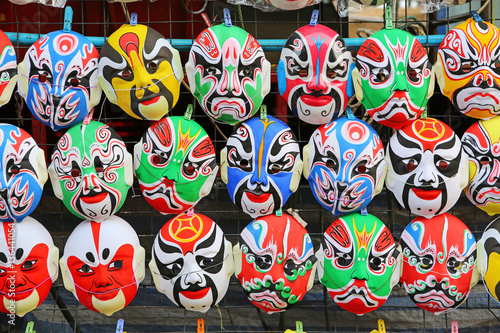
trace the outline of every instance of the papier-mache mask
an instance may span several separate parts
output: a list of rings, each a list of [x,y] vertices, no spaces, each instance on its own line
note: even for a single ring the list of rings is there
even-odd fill
[[[109,316],[127,306],[137,294],[138,286],[145,276],[145,249],[140,245],[138,236],[129,223],[117,216],[112,216],[100,223],[88,220],[82,221],[71,234],[66,242],[63,255],[60,261],[61,272],[65,288],[72,293],[82,305],[93,311],[105,314]]]
[[[406,227],[401,236],[400,243],[403,255],[402,274],[400,280],[413,302],[422,309],[438,314],[453,310],[466,300],[472,287],[477,283],[479,276],[476,266],[476,241],[468,227],[459,219],[449,214],[445,213],[428,219],[421,217],[417,217]]]
[[[495,300],[500,301],[500,218],[497,218],[489,224],[485,229],[480,240],[477,243],[477,264],[479,273],[482,275],[485,286],[488,292]]]
[[[308,180],[315,198],[321,205],[335,215],[351,213],[366,207],[371,202],[372,198],[382,190],[387,169],[387,163],[384,158],[385,154],[382,142],[376,131],[368,124],[356,118],[350,119],[346,117],[341,117],[326,125],[321,126],[313,132],[308,144],[303,148],[304,166],[304,176]]]
[[[423,112],[429,99],[434,92],[434,75],[426,51],[418,40],[407,32],[399,29],[384,29],[370,36],[359,49],[356,59],[356,68],[352,74],[357,98],[361,101],[372,118],[383,125],[394,128],[399,129],[417,119]]]
[[[16,85],[17,81],[17,63],[16,54],[13,46],[6,34],[0,30],[0,107],[4,105],[10,101],[12,93]]]
[[[7,124],[0,124],[0,150],[1,154],[0,165],[0,222],[20,222],[34,211],[38,204],[41,198],[44,184],[47,180],[47,171],[44,151],[37,146],[35,141],[27,132],[13,125]]]
[[[296,191],[300,182],[303,165],[300,155],[300,148],[291,129],[285,123],[268,115],[266,119],[254,118],[243,123],[229,138],[226,146],[221,152],[221,178],[226,183],[229,194],[234,203],[244,212],[254,218],[272,213],[282,207],[286,202],[291,194]]]
[[[144,198],[157,210],[163,214],[177,214],[185,211],[194,206],[202,198],[210,193],[218,170],[215,157],[215,149],[210,138],[202,127],[193,120],[187,120],[183,117],[177,116],[172,116],[163,119],[152,125],[145,133],[142,138],[134,147],[134,167]]]
[[[465,151],[469,157],[469,182],[465,190],[466,195],[474,205],[491,215],[500,214],[500,117],[495,117],[488,120],[480,120],[472,125],[464,134],[462,138],[462,143]]]
[[[58,271],[59,249],[55,247],[51,236],[41,223],[30,217],[26,217],[22,223],[1,223],[0,242],[0,311],[6,313],[14,313],[18,316],[22,316],[36,308],[46,299],[53,282],[58,278]]]
[[[316,260],[311,239],[305,228],[293,217],[284,213],[280,216],[270,215],[259,217],[245,227],[239,238],[239,243],[234,246],[235,260],[235,275],[239,280],[248,298],[255,306],[268,313],[286,311],[299,302],[313,285],[316,267]]]
[[[132,156],[127,150],[124,142],[112,128],[102,123],[92,120],[89,124],[82,123],[71,128],[63,135],[54,148],[52,159],[49,169],[50,178],[55,195],[62,200],[67,209],[76,216],[98,222],[116,213],[123,204],[129,189],[133,182],[133,175]]]
[[[452,208],[459,198],[461,192],[468,183],[469,163],[468,155],[464,152],[459,138],[449,126],[436,119],[429,118],[425,119],[419,119],[399,130],[392,136],[388,144],[386,156],[389,166],[386,181],[387,188],[392,192],[399,203],[414,214],[428,218],[445,212]]]
[[[191,311],[206,312],[221,301],[226,293],[233,270],[233,262],[232,245],[225,237],[223,232],[215,222],[206,216],[194,213],[193,215],[183,214],[177,216],[166,223],[161,229],[155,239],[152,249],[152,259],[149,264],[156,288],[173,302],[179,306]]]
[[[271,66],[257,40],[244,30],[238,27],[221,24],[208,28],[201,32],[194,42],[190,52],[189,59],[185,67],[191,91],[207,115],[219,121],[231,124],[235,124],[250,118],[255,114],[261,105],[264,98],[270,91],[270,82]]]
[[[500,68],[498,64],[500,60],[500,30],[494,25],[485,21],[478,22],[469,18],[467,21],[458,25],[447,33],[438,49],[438,60],[434,66],[438,83],[443,94],[448,97],[457,110],[470,117],[482,119],[489,119],[500,113]]]
[[[99,103],[101,95],[101,89],[97,80],[98,51],[87,38],[77,32],[54,31],[40,38],[27,51],[23,62],[19,64],[18,92],[24,98],[29,109],[37,119],[55,131],[72,126],[82,121],[93,107]]]
[[[179,53],[160,33],[144,25],[138,24],[134,26],[126,24],[110,35],[100,52],[99,59],[99,75],[98,79],[107,97],[112,103],[117,105],[129,115],[138,119],[159,120],[173,108],[179,99],[180,84],[184,76]]]
[[[347,49],[344,40],[333,30],[325,26],[318,24],[314,26],[309,25],[301,27],[292,34],[285,43],[277,69],[279,92],[287,101],[289,107],[302,121],[318,125],[327,123],[344,112],[348,101],[354,92],[352,84],[351,72],[354,67],[351,55]]]
[[[375,310],[384,304],[388,298],[392,289],[399,279],[401,266],[400,259],[400,252],[389,230],[382,221],[370,214],[362,215],[358,212],[340,217],[332,223],[324,233],[320,248],[316,254],[319,263],[318,268],[318,274],[320,281],[326,288],[337,305],[350,312],[360,315]]]

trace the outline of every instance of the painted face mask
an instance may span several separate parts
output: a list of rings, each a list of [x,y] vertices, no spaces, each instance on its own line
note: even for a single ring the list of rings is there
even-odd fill
[[[231,124],[235,124],[250,118],[255,114],[260,107],[264,98],[270,90],[270,63],[265,57],[263,50],[255,38],[241,28],[235,26],[227,27],[223,23],[204,30],[196,39],[191,49],[188,61],[185,66],[191,91],[207,115],[219,121]]]
[[[211,140],[203,128],[193,120],[187,120],[183,117],[172,116],[160,120],[149,128],[134,148],[134,167],[143,195],[150,204],[162,214],[177,214],[187,210],[195,205],[202,198],[210,193],[218,170],[215,158],[215,150]]]
[[[80,223],[71,234],[66,243],[63,257],[59,260],[65,288],[72,293],[82,305],[93,311],[105,314],[109,316],[127,306],[135,296],[139,285],[145,275],[145,250],[139,243],[139,239],[133,228],[124,220],[116,216],[113,216],[100,223],[87,220]]]
[[[0,234],[0,312],[9,313],[14,310],[16,315],[22,316],[36,308],[46,299],[53,282],[58,278],[58,267],[59,249],[55,247],[48,231],[37,221],[28,216],[22,223],[1,223]]]
[[[19,72],[19,81],[18,88],[20,95],[24,98],[29,109],[37,119],[55,131],[72,126],[82,121],[93,107],[100,102],[101,89],[97,81],[98,52],[94,46],[88,39],[76,32],[54,31],[40,38],[27,51],[23,62],[18,66]]]
[[[434,74],[426,52],[420,42],[407,32],[399,29],[384,29],[370,36],[363,44],[357,53],[356,68],[352,74],[357,98],[361,101],[372,118],[383,125],[399,129],[420,117],[434,91]]]
[[[268,313],[274,313],[288,310],[299,302],[313,285],[316,267],[316,262],[313,245],[309,235],[306,230],[294,217],[283,213],[282,216],[270,215],[257,218],[246,227],[240,235],[238,244],[234,246],[235,260],[235,275],[239,280],[248,298],[255,306]]]
[[[481,120],[472,125],[464,134],[462,138],[463,147],[469,158],[469,182],[465,190],[466,195],[474,205],[491,215],[500,214],[500,117],[495,117],[489,120]]]
[[[289,108],[303,121],[313,124],[325,124],[343,113],[349,99],[353,94],[351,74],[354,64],[350,53],[347,49],[344,41],[336,32],[325,26],[319,24],[315,26],[306,25],[300,28],[289,37],[283,48],[277,70],[279,89],[279,93],[287,100]]]
[[[200,214],[194,214],[190,216],[186,214],[181,214],[172,219],[163,226],[155,239],[152,249],[152,259],[149,265],[157,289],[177,305],[191,311],[206,312],[213,306],[219,303],[226,293],[233,270],[233,256],[231,250],[232,245],[226,239],[222,230],[209,218]]]
[[[435,69],[438,83],[442,92],[461,113],[474,118],[489,119],[500,113],[500,68],[496,66],[500,60],[500,30],[492,24],[487,22],[477,22],[469,18],[466,22],[458,25],[445,36],[438,50],[438,59],[435,65]]]
[[[112,128],[100,122],[92,121],[88,125],[82,124],[73,127],[62,136],[54,150],[49,168],[49,172],[54,194],[61,199],[68,210],[78,217],[98,222],[116,213],[125,201],[128,190],[133,182],[132,156],[126,149],[124,142]]]
[[[397,283],[400,276],[400,254],[391,234],[383,222],[370,214],[364,215],[354,213],[342,217],[334,221],[324,233],[320,249],[316,254],[319,262],[318,275],[321,283],[327,288],[330,295],[339,307],[359,315],[375,310],[384,304],[388,298],[393,287]]]
[[[400,243],[403,255],[403,265],[401,281],[410,297],[415,304],[425,310],[438,314],[453,310],[466,300],[472,287],[477,283],[479,275],[475,267],[476,257],[476,242],[471,232],[464,223],[452,215],[445,213],[429,219],[422,217],[417,217],[406,227],[401,236]]]
[[[47,180],[47,173],[44,152],[37,145],[33,138],[25,131],[13,125],[7,124],[0,124],[0,151],[2,157],[0,161],[0,222],[20,222],[34,211],[38,204],[41,198],[44,184]]]
[[[138,119],[159,120],[164,116],[174,107],[178,100],[180,91],[180,83],[184,77],[179,52],[171,46],[167,39],[155,30],[144,25],[139,24],[134,26],[128,25],[123,25],[109,37],[101,50],[99,57],[99,81],[107,97],[112,103],[117,105],[129,115]]]
[[[329,124],[321,126],[313,132],[308,145],[304,147],[304,175],[308,180],[312,191],[317,201],[324,207],[335,215],[350,213],[360,210],[368,205],[374,196],[382,190],[387,167],[387,163],[384,158],[384,149],[381,139],[373,128],[361,120],[343,117],[337,119]]]
[[[500,218],[497,218],[488,225],[485,229],[480,240],[478,241],[477,246],[478,253],[477,260],[477,264],[479,272],[483,277],[483,281],[490,296],[500,302]]]
[[[10,101],[12,94],[17,82],[17,63],[16,54],[13,46],[8,37],[0,29],[0,107],[4,105]]]
[[[429,218],[447,211],[454,206],[468,181],[468,156],[463,151],[460,140],[450,127],[438,120],[431,118],[418,120],[397,131],[391,138],[387,148],[386,158],[388,159],[389,168],[386,180],[386,186],[391,191],[402,206],[417,215]]]
[[[265,119],[253,118],[243,123],[229,138],[226,146],[221,152],[221,179],[226,183],[229,194],[234,203],[247,214],[254,218],[272,213],[282,207],[291,195],[298,187],[301,177],[303,164],[301,159],[299,146],[291,129],[283,122],[270,116]]]

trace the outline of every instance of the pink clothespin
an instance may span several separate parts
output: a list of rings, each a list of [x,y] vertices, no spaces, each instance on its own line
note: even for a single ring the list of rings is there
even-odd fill
[[[451,323],[451,333],[457,333],[459,332],[458,327],[458,322],[455,320],[454,319]]]
[[[92,119],[93,117],[94,108],[93,107],[85,118],[84,117],[83,123],[84,125],[88,125]]]
[[[194,213],[194,208],[192,207],[193,208],[189,208],[187,212],[187,216],[189,217],[193,217]]]

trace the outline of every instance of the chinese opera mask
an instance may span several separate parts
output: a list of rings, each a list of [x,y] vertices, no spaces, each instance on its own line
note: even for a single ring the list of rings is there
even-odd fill
[[[124,24],[109,37],[100,52],[99,59],[99,75],[98,79],[107,97],[112,103],[117,105],[129,115],[137,119],[158,120],[167,114],[175,105],[179,98],[180,84],[184,76],[181,63],[179,52],[171,46],[167,39],[153,29],[141,24],[133,26]]]
[[[27,216],[22,223],[1,223],[0,242],[0,312],[9,313],[14,309],[16,316],[22,316],[36,308],[45,300],[53,283],[58,278],[58,269],[59,249],[53,245],[53,241],[48,231],[37,220]]]
[[[473,204],[486,212],[490,215],[500,214],[500,117],[495,117],[488,120],[480,120],[472,125],[464,134],[462,138],[462,143],[465,151],[469,157],[469,182],[465,190],[466,195]]]
[[[133,175],[132,156],[127,150],[123,141],[111,127],[96,121],[91,121],[88,125],[81,123],[68,130],[58,142],[52,155],[52,161],[49,167],[49,173],[54,193],[64,204],[69,211],[80,218],[99,222],[116,213],[123,204],[129,189],[133,182]]]
[[[270,90],[270,79],[271,67],[261,47],[255,38],[241,28],[234,26],[228,27],[223,24],[208,28],[201,32],[194,42],[189,55],[189,59],[185,66],[191,92],[198,101],[205,113],[216,120],[230,124],[235,124],[250,118],[255,114],[260,107],[264,98]]]
[[[17,82],[18,77],[17,74],[17,63],[16,54],[14,48],[7,35],[0,30],[0,107],[4,105],[10,101],[12,94]]]
[[[295,192],[300,182],[303,165],[300,155],[300,148],[291,129],[283,122],[268,115],[266,119],[254,118],[243,123],[229,138],[226,146],[221,152],[221,178],[226,183],[229,194],[233,202],[244,212],[254,218],[272,213],[282,207],[286,202],[291,194]]]
[[[351,213],[366,207],[371,202],[372,198],[382,190],[387,168],[387,163],[384,158],[385,154],[381,139],[373,128],[368,124],[356,118],[352,119],[341,117],[326,125],[321,126],[313,132],[308,144],[304,148],[304,175],[308,181],[315,198],[322,206],[335,215]]]
[[[477,260],[477,264],[479,272],[483,277],[484,283],[488,292],[495,300],[500,301],[500,218],[497,218],[488,225],[485,229],[480,240],[478,241],[477,246],[478,253]]]
[[[267,313],[274,313],[288,310],[303,298],[309,289],[313,286],[316,267],[316,260],[311,239],[305,228],[293,217],[283,212],[282,216],[270,215],[259,217],[245,227],[240,235],[238,244],[234,246],[235,260],[235,275],[239,280],[249,300],[257,307]]]
[[[37,146],[35,141],[27,132],[13,125],[7,124],[0,124],[0,150],[2,158],[0,160],[0,222],[20,222],[34,211],[38,204],[41,198],[44,184],[47,180],[47,172],[44,151]]]
[[[210,193],[218,170],[215,157],[215,150],[211,140],[203,128],[193,120],[187,120],[183,117],[177,116],[172,116],[163,119],[152,125],[145,133],[142,138],[134,147],[134,167],[144,198],[157,210],[163,214],[178,214],[187,210],[195,205],[202,198]]]
[[[497,64],[500,60],[500,30],[492,24],[484,21],[477,22],[469,18],[467,21],[458,25],[445,36],[439,47],[437,63],[434,65],[438,83],[442,92],[461,113],[474,118],[489,119],[500,113],[500,68]]]
[[[401,236],[400,243],[403,255],[403,264],[402,275],[400,280],[413,302],[422,309],[438,314],[453,310],[466,300],[472,287],[477,283],[479,276],[478,271],[475,267],[476,259],[476,242],[471,232],[463,222],[449,214],[445,213],[428,219],[421,217],[417,217],[406,227]]]
[[[287,101],[289,107],[301,120],[311,124],[326,124],[344,112],[348,101],[354,92],[352,84],[351,72],[354,67],[351,55],[347,49],[344,41],[336,32],[325,26],[317,24],[316,26],[307,25],[300,28],[291,35],[285,43],[277,69],[279,92]]]
[[[407,32],[399,29],[384,29],[369,37],[360,48],[357,54],[356,67],[352,74],[356,96],[361,101],[372,118],[381,124],[392,128],[399,129],[420,117],[434,91],[434,74],[426,52],[420,42]]]
[[[195,213],[191,216],[184,214],[179,215],[169,221],[163,226],[155,239],[152,249],[152,259],[149,264],[156,288],[177,305],[191,311],[206,312],[212,307],[219,303],[226,293],[233,270],[233,262],[232,245],[225,237],[223,232],[217,224],[206,216]]]
[[[384,304],[388,298],[393,287],[399,280],[401,267],[400,258],[400,253],[389,230],[382,221],[370,214],[364,215],[353,213],[339,218],[332,223],[324,233],[320,248],[316,255],[319,261],[318,274],[321,283],[327,288],[330,295],[338,306],[350,312],[360,315],[375,310]]]
[[[399,130],[392,136],[388,144],[386,158],[388,160],[389,168],[386,180],[386,186],[394,195],[400,205],[417,215],[429,218],[447,211],[454,206],[468,181],[469,161],[468,155],[463,151],[460,140],[450,127],[438,120],[431,118],[419,119]]]
[[[97,78],[98,51],[87,38],[75,32],[54,31],[40,38],[27,51],[23,62],[19,64],[19,82],[18,86],[19,94],[24,98],[29,109],[37,119],[55,131],[75,125],[82,121],[93,107],[99,103],[101,95],[101,88],[98,83]]]
[[[87,220],[80,223],[71,234],[66,243],[63,256],[60,260],[61,273],[63,277],[64,287],[73,294],[82,305],[93,311],[105,314],[109,316],[127,306],[135,296],[139,285],[145,275],[145,250],[139,243],[139,239],[133,228],[124,220],[117,216],[113,216],[100,223]]]

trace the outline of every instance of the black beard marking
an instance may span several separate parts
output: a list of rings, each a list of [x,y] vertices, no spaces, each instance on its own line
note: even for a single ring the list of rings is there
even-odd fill
[[[418,187],[414,186],[416,174],[412,174],[404,184],[403,193],[402,191],[403,196],[402,200],[404,205],[406,209],[411,209],[409,203],[409,193],[412,188],[416,188],[424,190],[440,190],[442,199],[441,200],[441,204],[439,208],[433,215],[439,215],[444,208],[447,202],[448,197],[446,187],[444,180],[440,175],[436,175],[438,179],[438,186],[435,188],[428,184],[424,184]]]

